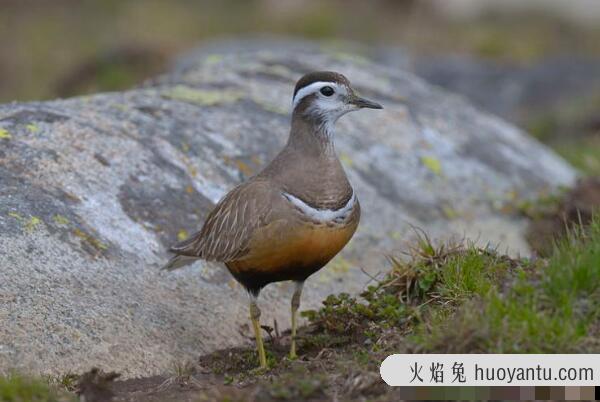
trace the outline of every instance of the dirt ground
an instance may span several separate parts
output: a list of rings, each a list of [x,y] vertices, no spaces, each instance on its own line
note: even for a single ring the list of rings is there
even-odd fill
[[[310,328],[306,327],[300,331],[300,357],[293,361],[288,359],[289,334],[266,341],[269,369],[264,371],[257,369],[258,363],[254,348],[234,348],[219,351],[173,368],[173,372],[168,375],[122,380],[114,378],[114,373],[105,373],[94,370],[81,376],[78,382],[78,387],[86,402],[112,401],[117,402],[165,402],[178,401],[185,402],[214,401],[267,401],[298,400],[315,401],[376,399],[386,400],[390,390],[380,378],[376,360],[385,356],[374,356],[356,368],[356,344],[350,338],[328,339],[321,345],[309,336]],[[303,342],[303,336],[308,336]]]

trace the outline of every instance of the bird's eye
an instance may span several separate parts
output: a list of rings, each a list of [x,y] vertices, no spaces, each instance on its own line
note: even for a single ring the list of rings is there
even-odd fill
[[[321,87],[320,91],[323,95],[328,97],[333,95],[334,94],[334,90],[333,88],[329,86],[326,86],[322,88]]]

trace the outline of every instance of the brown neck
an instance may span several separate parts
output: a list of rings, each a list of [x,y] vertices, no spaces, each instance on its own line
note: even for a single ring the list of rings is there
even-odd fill
[[[319,157],[335,157],[335,151],[333,139],[334,133],[334,123],[330,123],[322,117],[308,115],[298,111],[293,111],[290,134],[287,146],[291,148],[304,153],[308,156]]]
[[[270,164],[258,176],[265,177],[277,183],[283,191],[290,193],[312,206],[318,208],[337,209],[346,204],[352,195],[352,189],[341,164],[335,153],[331,136],[321,122],[294,114],[292,118],[292,127],[288,143]]]

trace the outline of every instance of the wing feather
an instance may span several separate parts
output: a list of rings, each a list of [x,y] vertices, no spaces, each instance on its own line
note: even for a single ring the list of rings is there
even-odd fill
[[[216,205],[207,218],[201,230],[185,240],[171,247],[170,251],[178,255],[201,258],[207,260],[224,262],[233,261],[240,258],[248,251],[247,246],[255,230],[269,224],[273,201],[278,193],[269,183],[263,180],[254,180],[242,184],[231,191]]]

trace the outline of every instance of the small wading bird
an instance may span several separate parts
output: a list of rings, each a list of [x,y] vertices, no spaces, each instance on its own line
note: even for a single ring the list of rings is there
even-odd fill
[[[343,248],[353,235],[359,223],[360,205],[334,149],[333,137],[335,122],[346,113],[364,108],[383,109],[379,104],[357,96],[345,76],[334,72],[312,72],[302,77],[295,85],[290,135],[286,146],[263,171],[230,191],[216,206],[208,216],[201,230],[186,240],[169,248],[175,255],[164,268],[171,270],[201,259],[224,263],[236,280],[244,286],[250,297],[249,308],[261,367],[266,367],[266,358],[259,325],[260,310],[256,302],[261,289],[269,283],[288,280],[294,281],[296,286],[291,302],[291,343],[290,358],[296,358],[296,317],[304,281],[311,275],[324,266]]]

